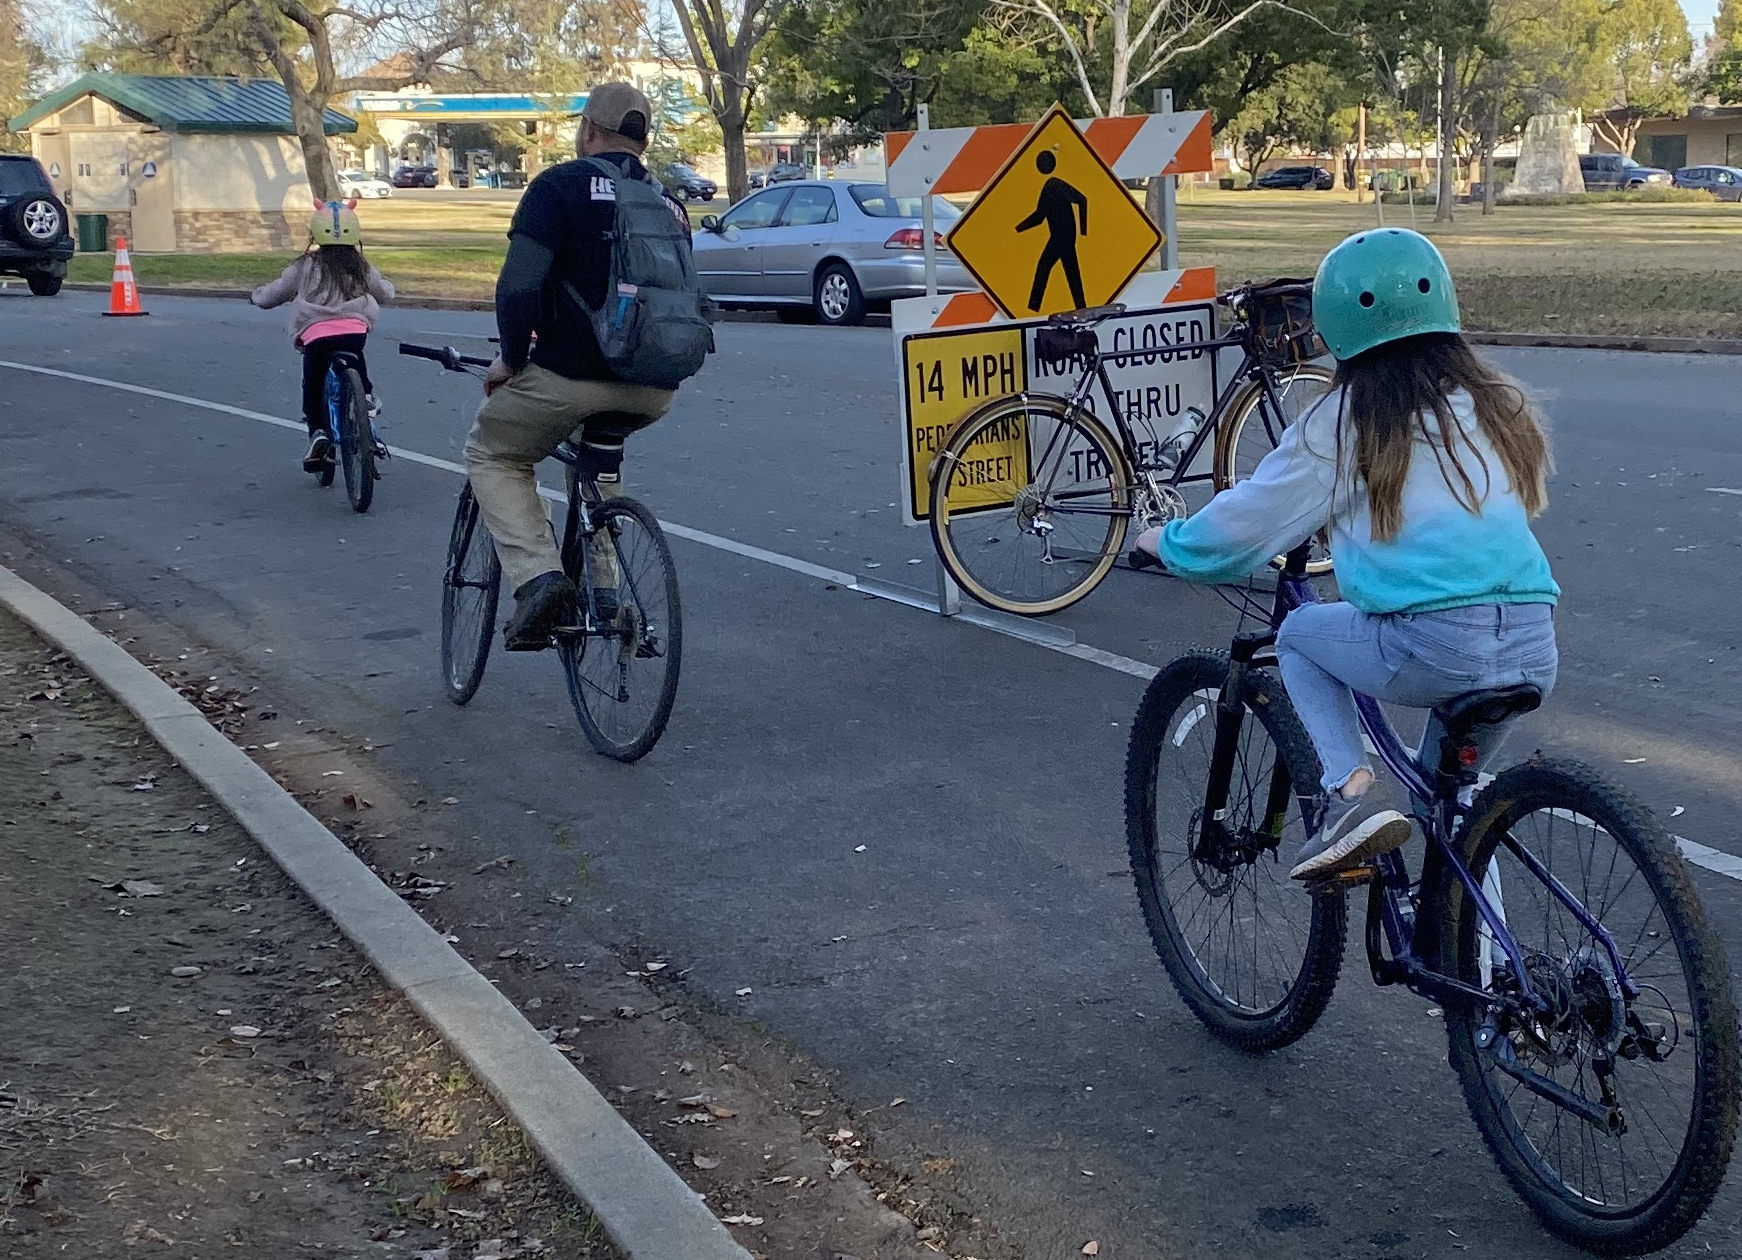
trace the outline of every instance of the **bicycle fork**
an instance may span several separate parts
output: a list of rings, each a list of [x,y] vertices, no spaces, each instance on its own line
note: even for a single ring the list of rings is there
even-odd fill
[[[1292,793],[1286,769],[1279,756],[1271,774],[1261,825],[1249,835],[1235,836],[1228,830],[1227,817],[1232,775],[1245,715],[1245,683],[1258,653],[1274,644],[1274,632],[1238,635],[1233,642],[1229,672],[1217,701],[1215,735],[1210,772],[1193,858],[1216,865],[1218,857],[1256,858],[1258,852],[1279,843]]]

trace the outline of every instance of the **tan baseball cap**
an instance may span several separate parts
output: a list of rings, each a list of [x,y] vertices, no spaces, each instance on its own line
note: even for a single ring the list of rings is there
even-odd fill
[[[623,135],[632,140],[646,141],[653,112],[648,98],[632,84],[625,82],[608,82],[589,91],[581,116],[606,130]]]

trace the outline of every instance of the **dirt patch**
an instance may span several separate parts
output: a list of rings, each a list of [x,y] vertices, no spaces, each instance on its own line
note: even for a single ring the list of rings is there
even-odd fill
[[[760,1260],[1021,1260],[1023,1250],[986,1211],[987,1195],[948,1153],[887,1141],[884,1121],[906,1104],[894,1099],[862,1110],[837,1095],[828,1072],[784,1042],[707,1001],[653,940],[606,947],[587,934],[579,890],[533,887],[514,866],[452,830],[453,812],[439,795],[384,774],[372,745],[263,690],[233,661],[191,642],[187,631],[121,605],[16,537],[0,534],[0,560],[75,609],[186,695],[435,926],[579,1067]],[[381,1074],[373,1068],[353,1078],[358,1091]],[[236,852],[259,855],[243,836]],[[400,1098],[400,1115],[418,1110]]]
[[[61,1257],[331,1254],[335,1256],[588,1258],[613,1256],[594,1223],[539,1166],[519,1132],[433,1036],[243,834],[105,692],[8,616],[0,615],[0,970],[9,977],[5,1037],[0,1039],[0,1251],[12,1260]]]

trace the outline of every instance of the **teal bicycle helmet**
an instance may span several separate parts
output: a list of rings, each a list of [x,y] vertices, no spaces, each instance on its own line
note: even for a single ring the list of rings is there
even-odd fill
[[[1377,228],[1348,237],[1325,256],[1315,276],[1312,299],[1314,325],[1336,359],[1344,362],[1384,343],[1427,333],[1459,333],[1462,327],[1454,285],[1444,259],[1432,242],[1418,232],[1400,228]]]

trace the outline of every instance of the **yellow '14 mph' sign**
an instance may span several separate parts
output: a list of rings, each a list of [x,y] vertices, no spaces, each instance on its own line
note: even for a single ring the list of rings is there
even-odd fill
[[[911,337],[902,341],[909,434],[910,512],[917,520],[930,515],[929,469],[952,427],[973,405],[1027,389],[1027,359],[1022,328],[1010,327],[973,332]],[[1008,432],[974,444],[953,474],[966,485],[985,487],[984,507],[1002,506],[1010,501],[1015,489],[1029,481],[1026,423],[1015,419]]]
[[[1162,242],[1159,231],[1089,144],[1061,106],[1052,106],[952,229],[946,243],[1008,317],[1024,319],[1110,303],[1122,292]]]

